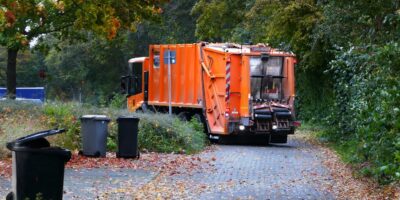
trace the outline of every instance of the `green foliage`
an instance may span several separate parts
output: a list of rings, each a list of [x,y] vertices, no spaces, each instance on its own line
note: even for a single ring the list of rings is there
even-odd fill
[[[60,42],[58,45],[63,51],[52,48],[46,56],[37,56],[32,62],[44,63],[43,67],[46,71],[46,79],[42,82],[48,85],[47,90],[48,97],[51,99],[57,97],[62,100],[72,100],[96,104],[107,104],[112,93],[118,91],[119,87],[120,77],[126,67],[126,57],[121,48],[123,41],[122,36],[111,42],[89,35],[87,36],[93,39],[89,41],[71,46],[68,42],[62,42],[52,37],[48,36],[49,42]],[[36,52],[35,55],[40,54],[40,52]]]
[[[0,1],[0,45],[6,47],[8,51],[7,96],[15,100],[16,76],[16,59],[19,50],[26,49],[33,40],[42,41],[50,34],[62,41],[67,40],[75,42],[84,38],[83,30],[110,40],[115,38],[120,30],[135,30],[137,24],[141,22],[144,18],[148,19],[153,18],[159,14],[160,10],[159,4],[165,0],[145,1],[102,1],[98,0],[88,1],[81,1],[67,0],[61,1],[46,0],[42,1]],[[42,43],[36,47],[44,52],[49,48],[48,43]]]
[[[203,131],[204,130],[202,124],[193,118],[190,122],[181,121],[176,117],[172,117],[166,114],[139,114],[140,122],[138,139],[139,141],[139,149],[146,149],[150,151],[165,152],[178,152],[193,153],[201,151],[206,145],[207,138]]]
[[[108,134],[109,134],[107,138],[107,150],[110,151],[115,151],[117,150],[118,132],[118,125],[115,120],[113,120],[109,122],[108,129]],[[113,119],[116,119],[115,114],[111,114],[114,116]],[[116,111],[113,109],[112,109],[112,110]]]
[[[80,122],[79,118],[82,114],[82,109],[78,104],[70,103],[63,104],[57,103],[47,103],[43,108],[43,113],[46,117],[47,122],[50,127],[62,129],[66,129],[66,132],[57,136],[56,142],[61,146],[66,148],[75,150],[76,149],[80,149],[81,145],[80,126]]]
[[[133,114],[127,112],[126,109],[120,109],[107,107],[101,108],[74,103],[48,102],[42,106],[34,104],[12,101],[0,101],[0,140],[0,157],[9,155],[9,151],[4,148],[7,142],[34,132],[50,129],[58,128],[66,129],[66,132],[49,138],[52,145],[59,146],[73,150],[77,150],[81,149],[81,125],[80,116],[88,114],[101,114],[106,115],[112,119],[108,125],[109,134],[107,140],[107,151],[115,151],[117,148],[118,125],[116,119],[120,116],[128,116]],[[179,120],[177,117],[172,117],[166,114],[134,113],[134,116],[140,117],[139,130],[139,147],[143,150],[162,152],[193,153],[203,150],[207,144],[207,140],[202,123],[193,118],[188,122]]]
[[[122,109],[126,108],[127,104],[126,100],[126,96],[125,94],[115,93],[114,94],[114,95],[110,102],[109,107],[115,109]]]
[[[389,182],[400,178],[396,174],[400,174],[399,145],[400,122],[399,111],[400,103],[398,99],[400,95],[400,81],[398,76],[400,61],[398,56],[400,52],[400,46],[395,41],[381,46],[371,45],[352,47],[348,49],[341,49],[338,53],[336,58],[331,64],[331,69],[327,72],[333,74],[337,83],[334,88],[335,96],[334,112],[330,116],[330,122],[335,129],[331,132],[332,140],[346,145],[349,143],[357,143],[352,146],[357,148],[352,154],[353,160],[361,162],[370,162],[368,169],[373,176],[383,183]]]
[[[122,28],[134,28],[136,24],[144,18],[150,18],[158,13],[158,4],[163,1],[74,1],[70,0],[58,1],[47,0],[34,2],[26,1],[2,1],[0,4],[0,44],[10,49],[20,49],[27,46],[29,42],[34,38],[44,34],[57,32],[62,34],[60,37],[68,36],[73,38],[80,30],[88,30],[111,39],[115,37],[118,30]]]
[[[193,16],[189,16],[191,8],[196,0],[184,1],[173,1],[162,6],[162,12],[157,20],[151,18],[147,18],[137,25],[137,32],[119,31],[113,40],[109,40],[97,35],[90,31],[79,31],[79,38],[73,38],[69,37],[60,39],[58,33],[47,34],[39,38],[31,53],[27,51],[19,53],[17,72],[17,82],[19,86],[45,86],[47,99],[53,100],[72,101],[77,101],[105,107],[113,101],[114,93],[119,92],[120,88],[120,79],[121,75],[127,75],[127,60],[135,56],[146,56],[148,53],[148,45],[156,43],[176,43],[195,42],[196,38],[194,37],[195,25],[195,20]],[[0,85],[6,85],[5,74],[5,65],[7,49],[0,49]],[[44,70],[47,76],[43,79],[39,78],[39,70]],[[4,58],[4,65],[2,61]]]
[[[247,1],[237,0],[214,0],[210,1],[204,0],[199,0],[195,5],[192,10],[192,14],[197,16],[196,27],[196,35],[200,40],[204,40],[214,42],[229,41],[231,37],[231,31],[235,29],[241,22],[245,13]]]

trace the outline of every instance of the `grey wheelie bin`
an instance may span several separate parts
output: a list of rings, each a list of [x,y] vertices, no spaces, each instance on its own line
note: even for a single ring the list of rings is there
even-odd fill
[[[111,120],[104,115],[85,115],[80,118],[81,120],[81,127],[82,147],[83,149],[81,153],[86,156],[97,157],[106,157],[106,147],[108,131],[108,124]]]
[[[118,125],[118,150],[116,154],[117,157],[128,158],[138,158],[139,156],[138,145],[138,128],[139,118],[133,117],[128,117],[122,116],[117,119]]]
[[[71,153],[69,150],[58,147],[51,147],[49,142],[44,138],[48,136],[64,132],[64,130],[59,130],[55,129],[53,130],[42,131],[18,139],[14,141],[7,143],[7,148],[12,151],[12,192],[9,193],[6,198],[7,200],[32,199],[52,199],[57,200],[62,199],[63,193],[64,171],[65,164],[71,159]]]

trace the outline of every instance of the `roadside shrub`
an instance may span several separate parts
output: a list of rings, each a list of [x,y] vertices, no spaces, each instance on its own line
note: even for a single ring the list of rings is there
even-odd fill
[[[106,108],[99,108],[72,102],[67,103],[57,102],[48,102],[43,105],[36,105],[13,101],[0,101],[0,156],[10,155],[8,150],[5,149],[6,142],[39,131],[57,128],[61,129],[66,129],[66,132],[49,138],[52,144],[58,146],[73,150],[77,150],[81,149],[81,123],[80,118],[82,115],[93,114],[107,115],[111,120],[108,127],[109,133],[107,140],[107,151],[115,151],[117,148],[117,124],[116,119],[120,116],[125,116],[134,115],[141,118],[139,125],[139,147],[148,151],[165,152],[170,152],[193,153],[200,151],[205,147],[207,140],[203,131],[203,124],[194,119],[187,122],[165,114],[143,113],[130,113],[125,109],[119,109],[110,107]]]
[[[172,117],[166,114],[136,114],[136,116],[140,117],[138,141],[139,139],[139,148],[149,150],[147,151],[166,152],[195,153],[202,150],[206,145],[207,138],[203,132],[203,125],[194,118],[187,122],[179,120],[176,116]]]
[[[330,116],[328,121],[334,129],[328,134],[331,140],[338,144],[341,149],[348,149],[341,154],[348,154],[349,161],[357,163],[362,163],[362,173],[371,175],[382,183],[388,183],[400,179],[400,78],[399,74],[400,70],[400,47],[398,43],[392,42],[379,46],[373,45],[357,46],[346,49],[342,49],[338,52],[335,60],[331,62],[331,69],[327,72],[332,74],[336,82],[334,88],[335,98],[334,111]]]
[[[42,108],[41,105],[31,103],[27,102],[13,101],[6,100],[4,101],[0,101],[0,158],[2,157],[11,155],[9,150],[6,149],[6,143],[11,141],[17,138],[22,137],[30,133],[36,132],[42,130],[46,128],[44,124],[41,112]]]
[[[61,103],[53,102],[51,103],[46,103],[43,108],[43,113],[46,119],[47,125],[48,127],[55,128],[66,129],[66,132],[55,136],[55,143],[63,147],[74,150],[81,148],[80,125],[81,126],[79,118],[85,111],[84,107],[77,103]]]
[[[114,95],[109,104],[109,107],[113,109],[122,109],[126,107],[126,96],[125,94],[115,93],[114,94]]]

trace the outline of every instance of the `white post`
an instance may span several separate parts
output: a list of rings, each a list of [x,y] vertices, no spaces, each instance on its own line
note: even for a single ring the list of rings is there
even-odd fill
[[[169,108],[169,115],[172,115],[172,111],[171,98],[172,94],[171,96],[171,52],[168,48],[168,59],[167,57],[168,63],[168,92]]]

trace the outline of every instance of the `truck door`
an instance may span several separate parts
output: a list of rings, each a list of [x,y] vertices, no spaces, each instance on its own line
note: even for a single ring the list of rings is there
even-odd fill
[[[134,111],[139,108],[142,104],[144,99],[143,86],[144,86],[143,81],[143,62],[130,62],[129,65],[129,75],[121,77],[121,86],[124,92],[127,96],[127,107],[129,111]]]

